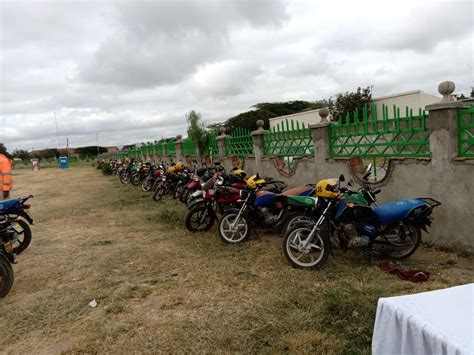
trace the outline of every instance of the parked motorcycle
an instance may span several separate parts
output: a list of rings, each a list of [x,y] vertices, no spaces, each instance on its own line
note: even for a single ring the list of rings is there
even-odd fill
[[[22,253],[29,245],[31,243],[32,235],[30,224],[33,225],[33,219],[29,211],[31,205],[27,203],[33,196],[29,195],[22,198],[17,198],[0,201],[0,223],[10,231],[14,232],[14,238],[12,242],[14,247],[12,251],[16,254]]]
[[[190,208],[185,218],[185,223],[188,230],[192,232],[206,231],[210,230],[218,218],[217,213],[224,214],[230,207],[237,207],[237,202],[240,198],[240,190],[245,187],[245,183],[243,179],[237,180],[235,176],[220,173],[216,173],[214,177],[202,186],[202,198],[196,198],[188,208]]]
[[[311,186],[299,187],[287,190],[281,194],[277,194],[267,191],[262,190],[268,183],[258,176],[250,178],[247,182],[249,186],[240,192],[242,204],[240,209],[234,209],[227,212],[222,218],[219,225],[219,235],[222,240],[227,243],[239,243],[248,239],[253,228],[258,227],[263,227],[275,229],[285,229],[288,222],[296,217],[302,218],[310,212],[314,207],[314,199],[309,196],[315,189]],[[293,198],[293,195],[305,196],[305,199]]]
[[[7,296],[11,289],[14,281],[14,274],[12,264],[16,263],[16,256],[14,252],[14,248],[13,241],[16,236],[16,232],[11,228],[11,225],[8,220],[0,221],[0,298],[3,298]]]
[[[318,269],[324,265],[332,251],[331,235],[335,245],[345,250],[350,249],[366,250],[370,252],[375,250],[387,257],[398,259],[405,259],[414,253],[420,244],[422,230],[426,232],[432,221],[431,215],[434,208],[442,204],[432,198],[420,198],[400,200],[377,206],[375,202],[375,196],[380,190],[372,190],[369,184],[364,183],[364,187],[355,192],[339,184],[345,180],[343,174],[337,179],[329,179],[321,180],[316,186],[318,218],[316,222],[307,221],[299,223],[286,232],[283,241],[283,249],[285,257],[293,267]],[[364,177],[365,182],[370,175],[371,166],[370,164]]]

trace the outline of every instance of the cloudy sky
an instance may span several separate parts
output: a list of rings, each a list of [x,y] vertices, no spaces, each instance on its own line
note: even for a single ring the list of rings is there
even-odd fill
[[[100,145],[118,145],[151,140],[186,133],[185,114],[194,108],[208,122],[222,121],[263,101],[318,100],[362,86],[373,85],[373,95],[377,96],[418,89],[437,95],[437,84],[445,79],[456,82],[456,92],[468,93],[473,82],[474,10],[472,1],[381,1],[219,0],[94,1],[2,1],[0,5],[1,34],[0,43],[0,139],[10,148],[34,149],[58,146],[54,118],[56,113],[61,147],[65,146],[67,136],[71,146],[95,144],[97,132]]]

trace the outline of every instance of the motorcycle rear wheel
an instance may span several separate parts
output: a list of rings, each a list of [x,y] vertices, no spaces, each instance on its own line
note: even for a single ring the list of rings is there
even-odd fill
[[[14,276],[13,269],[9,261],[2,255],[0,255],[0,298],[3,298],[7,296],[11,289],[14,281]]]
[[[237,212],[231,212],[224,215],[221,220],[219,224],[219,236],[225,243],[234,244],[243,242],[250,238],[251,230],[251,225],[249,221],[245,215],[241,215],[239,220],[236,226],[235,230],[232,230],[231,225],[236,220],[237,216]]]
[[[23,231],[18,237],[18,238],[14,244],[13,252],[18,255],[24,251],[30,244],[32,239],[32,234],[31,229],[29,225],[25,220],[21,219],[17,220],[17,221],[21,227],[22,227]]]
[[[209,231],[213,226],[215,222],[215,216],[213,211],[209,211],[206,206],[200,206],[189,210],[186,216],[185,220],[186,228],[191,232],[202,232]]]
[[[312,227],[304,226],[296,226],[288,230],[283,239],[283,250],[285,257],[292,267],[303,269],[319,269],[326,263],[329,256],[329,248],[326,244],[323,237],[324,233],[328,233],[327,227],[322,227],[320,231],[314,236],[310,246],[306,249],[302,251],[302,244],[312,231]],[[316,256],[315,258],[313,252],[315,252]]]
[[[410,245],[402,247],[389,246],[389,248],[381,250],[381,254],[386,257],[389,257],[396,260],[402,260],[407,258],[413,254],[417,249],[421,241],[421,232],[419,228],[414,225],[410,223],[403,224],[397,227],[397,234],[398,238],[395,240],[389,237],[388,237],[391,242],[405,244],[409,243]],[[405,238],[401,234],[401,229],[399,229],[403,227],[405,231]]]

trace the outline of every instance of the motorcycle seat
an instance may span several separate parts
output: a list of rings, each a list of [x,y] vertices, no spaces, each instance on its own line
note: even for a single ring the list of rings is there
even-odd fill
[[[421,206],[425,204],[424,202],[418,199],[408,199],[406,200],[401,200],[392,202],[378,206],[373,208],[373,210],[376,215],[383,224],[390,224],[399,221],[404,220],[413,209],[417,207]]]
[[[19,199],[18,198],[14,198],[12,199],[0,200],[0,213],[4,211],[6,211],[13,207],[18,203]]]

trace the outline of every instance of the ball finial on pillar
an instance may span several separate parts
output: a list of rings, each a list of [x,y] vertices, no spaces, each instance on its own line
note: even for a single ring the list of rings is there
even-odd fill
[[[256,121],[257,129],[259,130],[263,130],[264,122],[263,120],[258,120]]]
[[[318,111],[320,118],[321,116],[321,122],[328,122],[328,118],[329,114],[330,113],[329,108],[325,107],[326,108],[322,108]]]
[[[451,95],[454,91],[455,90],[455,86],[454,82],[450,81],[443,81],[445,82],[441,82],[438,86],[438,90],[441,95],[443,95],[443,98],[441,102],[447,102],[454,101],[454,100]]]

